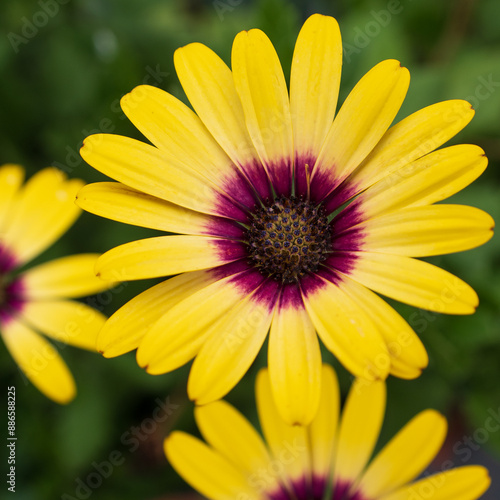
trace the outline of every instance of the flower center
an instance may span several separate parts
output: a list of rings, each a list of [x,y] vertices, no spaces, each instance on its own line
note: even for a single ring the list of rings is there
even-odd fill
[[[317,269],[320,263],[326,259],[331,251],[331,230],[326,216],[321,206],[316,206],[305,200],[293,197],[287,198],[278,198],[269,206],[260,208],[253,213],[253,218],[247,233],[247,239],[250,261],[262,273],[282,283],[289,283],[298,282],[302,276]]]

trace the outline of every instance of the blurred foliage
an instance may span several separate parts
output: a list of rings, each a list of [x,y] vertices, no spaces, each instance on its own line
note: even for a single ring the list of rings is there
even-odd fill
[[[47,1],[5,0],[0,5],[0,59],[1,81],[0,162],[19,162],[32,173],[50,164],[89,182],[104,179],[77,155],[83,139],[91,133],[110,132],[141,138],[119,109],[119,98],[143,81],[158,86],[185,100],[171,61],[176,48],[195,40],[207,44],[229,62],[232,41],[237,32],[254,27],[262,28],[274,42],[288,76],[295,39],[303,20],[314,11],[336,16],[341,26],[345,51],[341,93],[343,100],[358,78],[381,59],[396,58],[411,70],[412,83],[398,119],[429,104],[451,98],[467,98],[477,111],[473,122],[451,142],[476,143],[486,150],[491,166],[480,180],[455,197],[455,201],[483,208],[500,221],[499,185],[500,143],[500,3],[496,0],[418,1],[306,0],[219,0],[94,0]],[[171,493],[188,489],[166,462],[162,450],[163,437],[174,427],[197,433],[185,389],[189,366],[163,376],[151,377],[137,367],[133,353],[111,360],[60,345],[61,351],[74,372],[80,390],[77,399],[67,407],[59,407],[44,398],[22,378],[2,345],[0,349],[0,374],[4,386],[17,385],[18,400],[17,499],[25,499],[92,498],[109,500],[173,498]],[[430,367],[416,381],[389,380],[388,411],[382,434],[382,443],[419,410],[433,406],[451,418],[449,454],[458,466],[462,464],[455,445],[484,426],[490,411],[500,411],[500,242],[497,238],[477,250],[430,260],[470,282],[482,299],[477,313],[470,317],[447,317],[394,304],[415,328],[429,351]],[[58,245],[41,256],[43,260],[68,253],[106,250],[118,244],[154,233],[84,214]],[[256,371],[267,363],[265,348],[250,371],[227,398],[256,422],[253,388]],[[122,291],[99,299],[108,315],[151,283],[129,283]],[[500,455],[500,432],[491,433],[474,456],[488,453],[498,480],[497,460]],[[166,420],[153,428],[146,425],[158,405],[168,397],[171,404],[179,405]],[[118,463],[99,486],[81,486],[108,460]],[[345,395],[351,378],[326,351],[325,359],[336,365]],[[499,498],[493,488],[484,498]]]

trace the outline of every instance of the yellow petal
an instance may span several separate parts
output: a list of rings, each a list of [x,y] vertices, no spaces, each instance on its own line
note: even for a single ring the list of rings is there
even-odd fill
[[[57,240],[74,222],[81,212],[74,202],[77,191],[82,187],[83,182],[76,179],[67,181],[63,173],[55,168],[46,168],[30,178],[14,200],[12,216],[7,230],[2,239],[19,261],[26,262],[40,253]]]
[[[288,94],[285,80],[279,59],[269,38],[260,30],[241,31],[234,39],[232,54],[232,66],[235,85],[241,100],[249,133],[261,160],[268,172],[274,188],[278,195],[290,193],[291,185],[293,149],[293,138]]]
[[[67,298],[73,298],[92,295],[107,289],[115,284],[97,278],[94,269],[99,254],[81,254],[60,258],[34,267],[23,273],[22,278],[27,297],[38,300],[44,299]]]
[[[369,378],[386,378],[389,372],[389,366],[376,363],[379,357],[388,357],[386,346],[380,334],[369,317],[341,288],[342,283],[334,284],[319,277],[322,286],[303,296],[307,311],[321,339],[325,345],[352,374]]]
[[[349,392],[343,411],[339,429],[338,444],[336,451],[334,485],[339,482],[348,483],[355,483],[371,456],[378,438],[385,412],[386,398],[386,390],[385,383],[381,381],[370,381],[359,378],[354,381]]]
[[[267,335],[271,321],[275,300],[271,295],[268,302],[259,303],[260,289],[242,299],[218,321],[211,326],[209,336],[197,355],[193,363],[188,380],[188,394],[191,399],[202,405],[224,397],[241,379],[255,359]]]
[[[205,440],[219,453],[247,476],[255,475],[261,469],[268,469],[271,460],[265,444],[260,436],[244,416],[224,401],[218,401],[201,407],[196,407],[194,411],[197,424]],[[273,484],[277,487],[276,480]],[[270,486],[270,490],[275,489]]]
[[[359,193],[382,178],[400,169],[406,165],[436,149],[454,136],[468,124],[475,114],[469,102],[462,100],[450,100],[434,104],[418,111],[409,116],[390,128],[370,154],[348,180],[349,184],[355,185]]]
[[[178,303],[214,281],[206,271],[198,271],[179,275],[152,287],[133,298],[112,315],[105,324],[98,337],[97,349],[106,357],[114,357],[125,353],[137,348],[147,331],[171,308]]]
[[[203,234],[205,226],[209,225],[212,218],[204,214],[190,210],[118,183],[102,182],[85,186],[77,195],[77,204],[86,211],[103,217],[125,223],[174,233],[193,234]]]
[[[185,161],[183,156],[179,157],[168,151],[164,151],[136,140],[120,136],[108,134],[97,134],[86,138],[80,152],[85,161],[99,171],[137,190],[196,211],[223,216],[242,215],[226,198],[221,198],[221,191],[207,177]]]
[[[165,440],[164,448],[167,458],[178,474],[194,488],[207,498],[214,500],[257,500],[262,499],[250,485],[242,472],[231,464],[228,460],[199,440],[183,432],[174,432]]]
[[[298,288],[294,286],[284,289],[274,315],[270,331],[269,348],[269,374],[273,393],[278,410],[285,421],[290,425],[300,424],[305,425],[309,424],[317,411],[321,389],[321,353],[315,329],[304,307]]]
[[[174,57],[175,68],[183,88],[194,109],[207,128],[231,159],[249,175],[251,163],[259,160],[246,126],[243,108],[235,87],[232,73],[225,63],[211,49],[199,43],[193,43],[176,50]]]
[[[464,188],[476,179],[485,169],[488,162],[483,150],[477,146],[467,145],[457,145],[434,152],[412,163],[406,165],[380,181],[359,196],[351,205],[360,207],[364,218],[370,218],[407,207],[428,205],[447,198]]]
[[[25,303],[22,313],[28,323],[37,330],[61,342],[96,352],[96,342],[97,336],[106,321],[106,317],[101,313],[95,309],[85,304],[72,301],[37,301]]]
[[[346,178],[366,157],[372,150],[387,130],[399,110],[407,91],[409,84],[409,73],[407,69],[400,66],[400,62],[393,60],[388,60],[380,63],[373,68],[362,78],[348,96],[335,119],[313,171],[313,181],[320,182],[327,180],[321,194],[325,195]]]
[[[241,301],[244,296],[233,281],[234,277],[230,276],[219,280],[199,290],[185,298],[166,312],[151,328],[144,338],[137,352],[137,360],[140,366],[146,367],[148,372],[154,374],[165,373],[183,365],[196,355],[219,321],[236,305]]]
[[[3,234],[7,228],[11,217],[12,203],[17,193],[23,182],[25,173],[23,168],[20,166],[12,164],[5,164],[0,167],[0,239],[3,239]]]
[[[298,36],[294,51],[292,65],[290,81],[290,101],[294,138],[294,144],[298,155],[316,157],[332,124],[336,108],[340,83],[342,60],[342,45],[340,31],[337,21],[332,17],[314,14],[306,20]]]
[[[210,268],[245,257],[244,248],[237,243],[204,236],[175,236],[163,236],[134,241],[114,248],[103,254],[97,261],[96,270],[99,276],[105,280],[125,281],[173,275],[185,272]]]
[[[409,486],[401,488],[399,491],[380,498],[380,500],[410,500],[424,498],[431,500],[477,500],[487,490],[491,482],[487,469],[480,466],[465,466],[426,477]]]
[[[140,131],[158,148],[170,157],[180,158],[184,164],[210,181],[229,196],[237,195],[238,201],[253,204],[253,199],[242,200],[241,193],[236,193],[233,183],[238,176],[235,166],[194,112],[178,99],[154,86],[140,85],[122,98],[121,106],[125,113]]]
[[[370,289],[389,297],[420,308],[447,314],[473,314],[478,304],[478,297],[474,290],[464,282],[455,276],[429,263],[403,256],[374,253],[362,252],[353,269],[348,273],[352,278]]]
[[[446,418],[434,410],[427,410],[420,413],[404,426],[379,453],[366,470],[358,486],[359,490],[369,498],[378,498],[391,492],[419,476],[435,457],[443,444],[447,430]]]
[[[256,396],[259,419],[264,436],[274,459],[282,466],[277,469],[281,481],[290,488],[290,481],[297,481],[303,479],[309,480],[311,475],[310,445],[308,441],[307,428],[302,426],[290,426],[283,421],[278,411],[272,394],[269,375],[267,369],[262,369],[258,374],[256,384]]]
[[[386,253],[416,257],[439,255],[467,250],[482,245],[493,236],[494,221],[488,214],[474,207],[455,205],[433,205],[428,206],[408,208],[372,219],[356,227],[363,235],[363,248],[369,251]]]
[[[362,306],[363,310],[370,311],[370,318],[382,336],[387,346],[388,357],[379,356],[376,361],[383,366],[390,365],[390,372],[397,377],[408,379],[412,379],[419,376],[428,363],[428,357],[424,346],[410,325],[386,302],[374,293],[345,276],[344,278],[344,290],[351,298]]]
[[[27,377],[44,395],[58,403],[63,404],[69,403],[76,396],[76,388],[74,380],[67,366],[55,348],[49,342],[16,319],[12,319],[7,323],[2,325],[1,333],[7,348],[19,367]]]
[[[324,364],[322,368],[322,380],[320,401],[318,410],[308,429],[309,439],[311,446],[312,469],[315,477],[328,477],[333,469],[333,453],[336,447],[337,430],[339,417],[340,401],[340,394],[338,382],[336,374],[331,366]]]

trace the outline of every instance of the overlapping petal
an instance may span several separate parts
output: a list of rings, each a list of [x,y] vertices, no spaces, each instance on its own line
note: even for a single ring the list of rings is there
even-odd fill
[[[198,171],[194,165],[168,151],[162,150],[139,141],[120,136],[108,134],[96,134],[86,139],[80,153],[85,160],[96,169],[130,187],[145,193],[199,212],[245,219],[245,213],[223,194],[221,190],[212,182],[208,179],[203,170]]]
[[[402,67],[398,61],[388,60],[378,64],[362,78],[348,96],[335,119],[326,139],[313,170],[312,179],[317,188],[313,195],[318,199],[324,198],[349,175],[365,159],[385,133],[398,112],[406,94],[409,84],[409,73],[407,69]]]
[[[312,287],[312,292],[304,287],[303,294],[304,304],[318,334],[325,345],[342,363],[351,372],[371,379],[378,378],[385,379],[389,372],[389,366],[380,364],[376,361],[378,357],[388,357],[387,348],[375,325],[365,311],[343,291],[338,285],[317,276],[316,281],[316,287]]]
[[[407,208],[372,219],[354,227],[353,231],[361,234],[362,248],[372,252],[378,252],[415,257],[439,255],[467,250],[481,245],[488,241],[493,235],[494,222],[491,216],[483,211],[473,207],[454,205],[432,205]]]
[[[243,415],[223,400],[195,408],[195,416],[197,424],[204,438],[211,446],[248,476],[254,475],[256,470],[268,468],[271,460],[266,446],[259,434]]]
[[[209,216],[180,206],[142,192],[119,183],[103,182],[88,185],[81,189],[77,197],[77,204],[88,212],[121,222],[134,225],[170,232],[185,234],[203,234],[203,228],[211,220]]]
[[[209,181],[215,187],[229,197],[248,207],[252,207],[254,203],[250,186],[239,175],[233,163],[203,124],[198,116],[182,102],[173,96],[153,86],[143,85],[134,89],[121,99],[121,107],[125,113],[141,132],[161,151],[165,152],[169,158],[182,158],[184,165],[189,165],[190,169]]]
[[[225,321],[225,317],[232,309],[238,305],[245,295],[253,290],[238,290],[238,278],[244,280],[244,272],[237,275],[231,275],[211,283],[185,298],[170,309],[150,328],[140,345],[137,354],[138,363],[152,373],[164,373],[172,370],[184,364],[195,356],[211,333],[217,332],[217,327],[220,322]],[[253,289],[257,288],[260,283],[254,283]]]
[[[241,379],[255,359],[263,344],[270,326],[277,294],[277,284],[265,282],[251,294],[243,297],[218,321],[209,328],[209,335],[199,351],[193,363],[188,381],[188,394],[191,399],[202,405],[219,399],[227,394]],[[267,297],[262,300],[262,293]],[[261,290],[269,287],[271,290]]]
[[[442,269],[428,263],[407,257],[387,254],[368,252],[363,252],[362,257],[356,261],[356,267],[349,275],[356,281],[377,292],[405,303],[424,309],[442,313],[455,314],[472,314],[479,303],[476,292],[464,281]]]
[[[179,474],[187,478],[194,488],[198,490],[206,497],[213,500],[233,500],[241,495],[247,500],[259,500],[261,496],[249,485],[245,476],[225,458],[199,440],[185,433],[175,432],[165,441],[165,452],[171,463]]]
[[[311,461],[310,448],[306,428],[302,426],[290,426],[283,421],[277,409],[272,392],[268,370],[261,370],[257,376],[255,392],[259,419],[263,434],[274,459],[279,466],[276,473],[288,489],[292,488],[292,482],[309,481],[311,473]]]
[[[407,164],[373,185],[352,202],[338,218],[348,222],[351,218],[362,220],[389,213],[405,208],[428,205],[446,199],[471,183],[483,172],[488,163],[483,150],[477,146],[467,145],[456,145],[431,153],[412,163]]]
[[[373,150],[355,171],[348,180],[349,184],[355,186],[358,192],[362,191],[382,178],[389,175],[421,157],[435,150],[454,136],[470,122],[474,115],[474,111],[469,102],[462,100],[449,100],[431,105],[416,112],[402,120],[387,131]]]
[[[366,311],[370,311],[370,318],[377,328],[387,347],[387,356],[377,356],[376,362],[382,366],[390,366],[390,373],[401,378],[412,379],[419,376],[428,363],[428,355],[420,339],[407,322],[386,302],[373,292],[346,276],[343,279],[343,290]]]
[[[149,329],[153,325],[172,307],[191,295],[215,281],[206,271],[196,271],[198,272],[185,273],[165,281],[146,290],[132,299],[114,313],[108,320],[101,331],[98,338],[97,349],[106,357],[114,357],[125,353],[137,348],[140,342]]]
[[[254,29],[239,33],[235,38],[232,51],[232,66],[235,85],[244,111],[247,127],[255,148],[268,173],[274,189],[278,195],[290,195],[293,166],[293,137],[289,98],[285,80],[279,59],[271,42],[262,31]]]
[[[233,76],[230,69],[226,65],[214,52],[204,45],[197,43],[193,43],[179,49],[174,53],[174,61],[177,73],[183,87],[193,107],[207,128],[228,155],[244,174],[258,194],[263,200],[271,195],[270,183],[265,169],[262,165],[247,128],[243,108],[235,86]]]

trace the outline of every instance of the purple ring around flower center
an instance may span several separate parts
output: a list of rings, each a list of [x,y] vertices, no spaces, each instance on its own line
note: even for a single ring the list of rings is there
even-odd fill
[[[0,244],[0,325],[4,325],[22,310],[23,306],[26,301],[25,296],[25,287],[21,277],[16,277],[12,278],[9,274],[16,266],[16,260],[13,254],[7,250],[4,246]]]
[[[267,497],[271,500],[370,500],[358,491],[350,492],[352,486],[350,482],[339,481],[336,485],[331,485],[328,477],[322,476],[315,476],[310,480],[304,477],[291,482],[290,486],[293,491],[290,491],[283,486],[272,492],[267,492]]]

